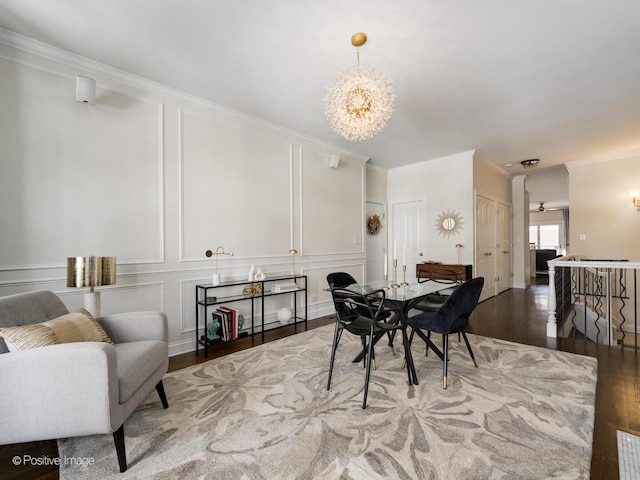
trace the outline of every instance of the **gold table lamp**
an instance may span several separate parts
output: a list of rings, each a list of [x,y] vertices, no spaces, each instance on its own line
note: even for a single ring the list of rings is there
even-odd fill
[[[67,257],[67,287],[74,287],[79,288],[86,287],[90,287],[90,291],[84,294],[84,308],[90,312],[95,318],[99,318],[101,315],[100,292],[95,291],[94,287],[98,286],[111,285],[116,283],[116,257],[101,257],[92,256],[88,257]]]

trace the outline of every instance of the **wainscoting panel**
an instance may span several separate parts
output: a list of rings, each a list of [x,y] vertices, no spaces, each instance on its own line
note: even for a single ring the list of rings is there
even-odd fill
[[[181,221],[182,261],[202,260],[207,249],[215,250],[218,245],[223,245],[226,251],[233,251],[237,256],[274,255],[286,254],[289,248],[291,224],[291,184],[291,142],[287,139],[243,129],[190,113],[182,112],[181,138],[182,198]]]
[[[0,210],[0,230],[5,232],[0,257],[0,269],[15,269],[64,264],[67,256],[105,255],[118,257],[119,261],[149,262],[162,260],[163,198],[162,120],[163,108],[161,103],[97,88],[95,106],[75,101],[75,78],[11,61],[0,58],[0,101],[3,110],[0,132],[0,158],[4,159],[0,179],[0,204],[6,207]]]
[[[300,180],[301,203],[300,207],[302,255],[357,254],[364,253],[365,165],[341,161],[338,168],[329,168],[330,155],[305,147],[301,152]]]

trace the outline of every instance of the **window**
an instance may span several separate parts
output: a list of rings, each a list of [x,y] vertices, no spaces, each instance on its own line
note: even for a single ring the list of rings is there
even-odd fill
[[[561,223],[551,224],[531,225],[529,228],[529,240],[530,244],[535,244],[536,249],[554,249],[560,253],[562,249],[562,243],[560,234],[561,232]]]

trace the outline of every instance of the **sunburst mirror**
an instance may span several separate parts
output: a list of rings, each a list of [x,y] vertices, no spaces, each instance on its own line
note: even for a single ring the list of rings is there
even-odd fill
[[[453,210],[448,210],[440,213],[436,220],[435,226],[439,234],[446,238],[457,235],[462,228],[463,222],[463,218],[460,213]]]

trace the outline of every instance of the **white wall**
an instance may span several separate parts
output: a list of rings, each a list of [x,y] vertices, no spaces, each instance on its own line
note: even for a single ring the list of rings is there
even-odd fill
[[[366,181],[366,195],[368,201],[373,201],[384,202],[387,197],[387,170],[380,169],[367,164],[366,173],[367,178]]]
[[[473,151],[427,161],[389,170],[387,188],[389,206],[396,202],[418,200],[425,200],[426,210],[424,220],[426,228],[425,260],[440,261],[444,263],[456,263],[458,253],[455,245],[460,243],[471,247],[460,249],[460,262],[464,264],[473,264],[474,228]],[[445,237],[437,232],[435,225],[438,215],[450,210],[457,212],[462,219],[461,229],[456,236]]]
[[[632,205],[630,191],[635,190],[640,191],[640,153],[626,157],[597,160],[588,160],[573,162],[567,165],[569,172],[570,230],[570,254],[577,254],[586,259],[626,259],[630,261],[640,261],[640,211]]]
[[[309,313],[311,318],[334,311],[324,280],[329,272],[341,270],[364,273],[366,259],[364,250],[365,164],[367,159],[157,84],[31,41],[28,49],[0,44],[0,202],[0,228],[3,233],[0,249],[0,296],[43,288],[56,291],[71,310],[82,305],[83,290],[65,288],[67,256],[105,255],[117,257],[117,285],[102,288],[102,310],[104,314],[135,310],[162,310],[168,314],[172,354],[195,348],[195,285],[210,282],[215,260],[205,258],[205,251],[221,245],[236,255],[218,259],[223,279],[245,279],[251,264],[259,265],[268,276],[286,274],[291,270],[290,247],[297,247],[296,270],[309,276]],[[75,102],[75,78],[79,73],[97,81],[95,106]],[[266,302],[267,321],[275,321],[275,310],[292,302],[287,295]],[[339,154],[342,160],[338,169],[328,168],[330,155]],[[233,304],[247,315],[251,304],[245,302]]]
[[[498,169],[495,165],[478,153],[474,151],[474,187],[477,194],[487,197],[507,205],[511,205],[511,185],[509,175],[505,172]]]

